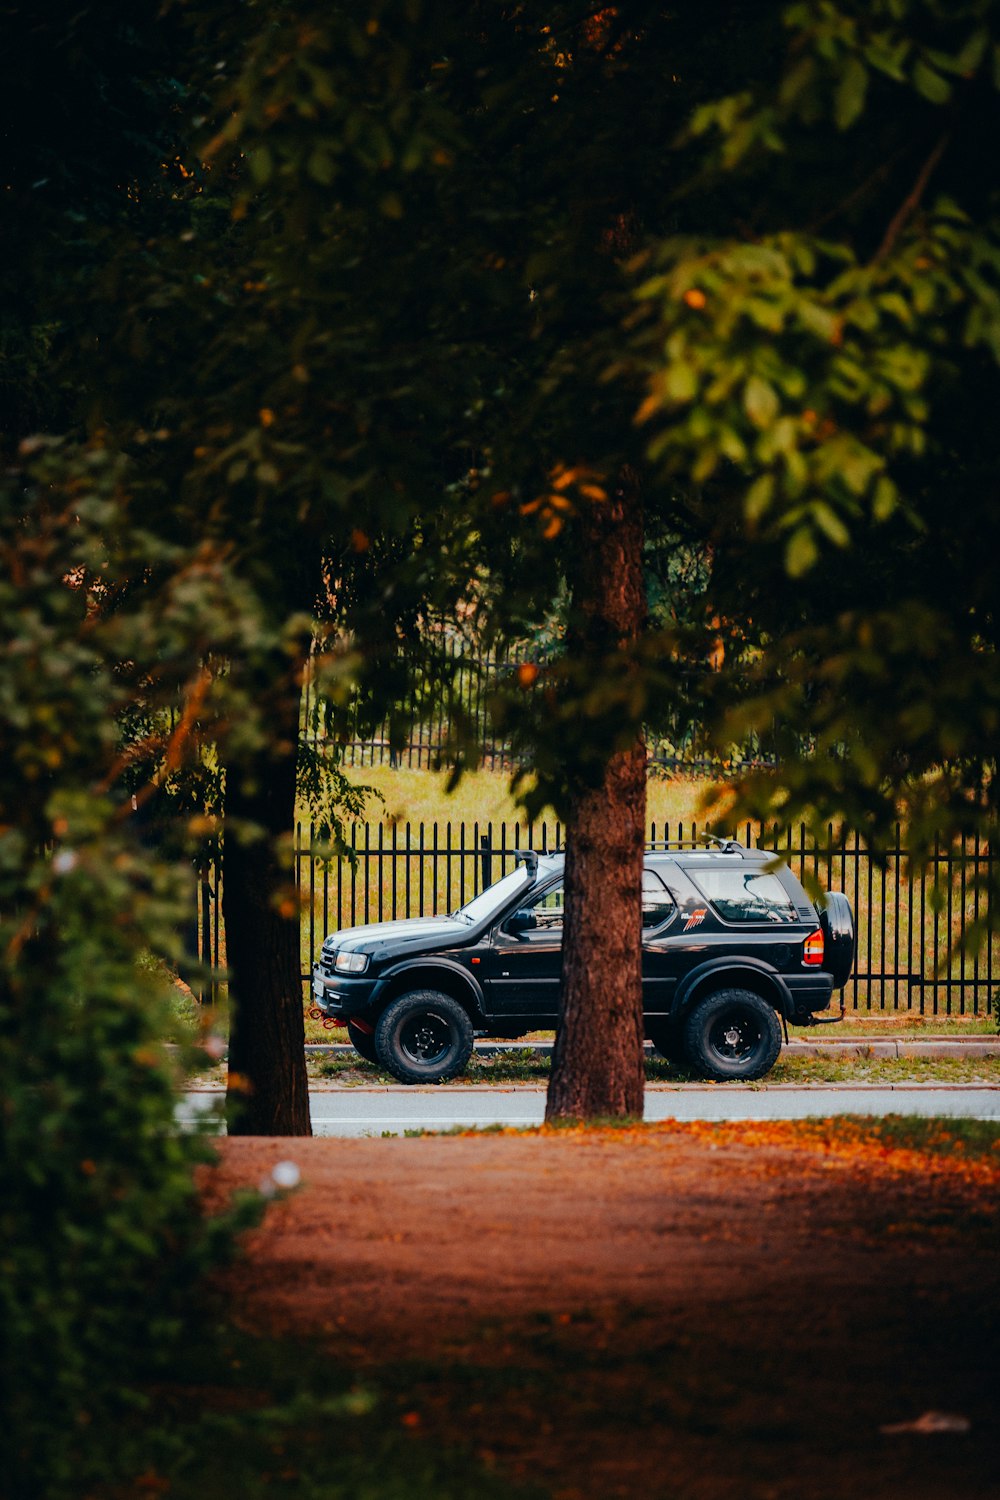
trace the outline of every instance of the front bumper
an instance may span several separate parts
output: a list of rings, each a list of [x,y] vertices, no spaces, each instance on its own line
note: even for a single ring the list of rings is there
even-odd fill
[[[354,976],[343,974],[330,974],[318,963],[313,966],[311,990],[313,1002],[327,1017],[345,1017],[361,1013],[368,1007],[376,981],[368,975]]]

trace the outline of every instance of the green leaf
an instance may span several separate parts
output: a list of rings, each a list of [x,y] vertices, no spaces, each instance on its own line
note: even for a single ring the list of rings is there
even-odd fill
[[[759,476],[748,489],[744,501],[744,512],[747,520],[752,523],[759,521],[772,503],[775,490],[775,480],[772,474],[768,473]]]
[[[667,368],[663,377],[663,390],[670,399],[679,403],[686,403],[693,399],[698,389],[698,380],[694,368],[688,364],[674,360]]]
[[[919,58],[913,69],[913,85],[921,95],[932,103],[941,104],[948,102],[952,92],[951,84]]]
[[[989,32],[987,27],[981,27],[972,33],[958,54],[956,62],[959,73],[964,76],[969,76],[978,69],[983,59],[989,40]]]
[[[733,463],[741,464],[746,460],[747,452],[746,447],[739,435],[733,428],[723,425],[719,431],[718,442],[721,453]]]
[[[780,408],[779,398],[773,387],[759,376],[755,375],[748,380],[744,389],[744,406],[750,420],[759,428],[765,428],[774,420]]]
[[[803,327],[826,343],[831,341],[839,322],[838,317],[828,308],[817,302],[804,298],[798,305],[797,314],[799,321]]]
[[[807,527],[800,527],[791,536],[786,546],[785,561],[786,570],[791,577],[796,578],[801,577],[814,566],[818,558],[818,550],[811,530]]]
[[[310,178],[322,185],[327,186],[334,180],[334,167],[329,155],[320,147],[316,147],[309,156],[306,169]]]
[[[892,43],[889,33],[875,35],[865,49],[865,55],[871,66],[898,82],[905,82],[905,61],[911,49],[911,42],[905,38]]]
[[[896,510],[898,503],[898,494],[895,484],[887,475],[881,475],[875,485],[873,500],[873,517],[878,522],[884,522]]]
[[[252,177],[257,186],[264,186],[269,180],[273,171],[273,161],[270,150],[266,145],[260,145],[249,154],[249,165]]]
[[[799,60],[785,76],[782,82],[779,95],[780,101],[786,107],[798,100],[801,95],[809,90],[816,76],[816,62],[814,57],[806,56]]]
[[[719,456],[715,449],[707,446],[702,449],[691,470],[692,479],[697,483],[703,483],[709,478],[718,466]]]
[[[894,313],[897,318],[905,324],[910,325],[913,320],[913,313],[910,306],[899,292],[890,291],[880,295],[877,300],[880,307],[885,311]]]
[[[868,70],[859,57],[853,56],[848,59],[836,89],[834,100],[834,118],[838,129],[845,130],[858,118],[864,107],[868,83]]]
[[[843,521],[826,501],[819,500],[815,502],[811,508],[812,515],[817,525],[833,544],[839,547],[846,547],[850,541],[850,533]]]

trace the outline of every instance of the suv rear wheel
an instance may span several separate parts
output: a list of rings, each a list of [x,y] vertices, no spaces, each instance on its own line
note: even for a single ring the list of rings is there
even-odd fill
[[[716,1080],[753,1080],[764,1076],[773,1065],[780,1051],[782,1037],[779,1019],[773,1008],[756,992],[739,989],[726,989],[713,992],[695,1004],[683,1023],[683,1036],[691,1066],[704,1076]]]
[[[389,1005],[377,1022],[374,1034],[374,1046],[378,1062],[402,1083],[436,1083],[451,1078],[464,1069],[472,1052],[474,1037],[472,1023],[461,1005],[447,994],[430,990],[419,990],[404,994]]]

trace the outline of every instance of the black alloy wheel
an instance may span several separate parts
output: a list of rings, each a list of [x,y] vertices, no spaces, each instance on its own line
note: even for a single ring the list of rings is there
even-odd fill
[[[443,1082],[465,1069],[472,1051],[474,1038],[472,1023],[462,1006],[450,996],[430,989],[406,993],[389,1005],[377,1023],[374,1036],[375,1050],[378,1062],[399,1081],[405,1083]]]
[[[770,1004],[755,992],[739,989],[726,989],[713,992],[696,1003],[684,1021],[683,1034],[690,1064],[700,1075],[717,1081],[758,1079],[769,1071],[779,1055],[782,1038],[779,1018]]]

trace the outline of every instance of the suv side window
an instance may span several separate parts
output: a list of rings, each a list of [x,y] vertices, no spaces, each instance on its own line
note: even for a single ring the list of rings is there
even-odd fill
[[[537,930],[549,932],[562,928],[564,916],[564,888],[562,882],[543,894],[541,898],[527,908],[533,913]]]
[[[732,923],[793,922],[797,920],[796,909],[779,879],[774,874],[736,869],[717,870],[689,868],[688,873],[724,920]]]
[[[644,869],[642,876],[642,928],[646,930],[660,927],[676,910],[675,902],[660,877],[651,869]]]

